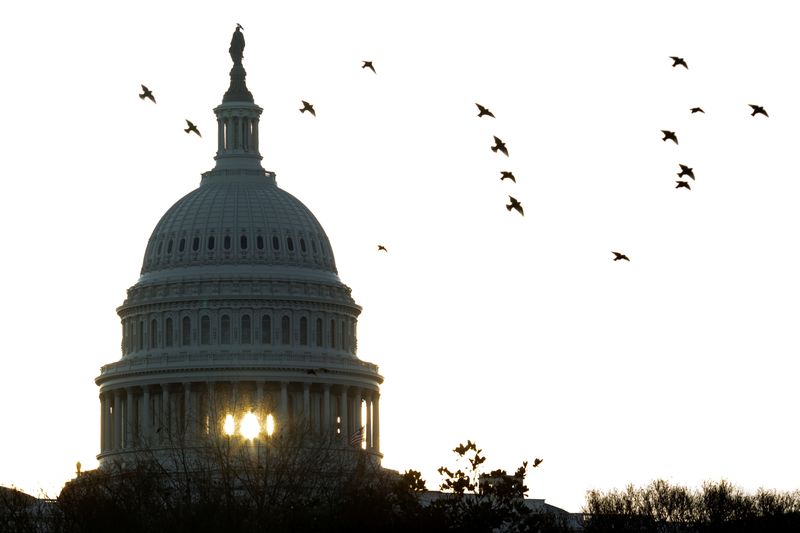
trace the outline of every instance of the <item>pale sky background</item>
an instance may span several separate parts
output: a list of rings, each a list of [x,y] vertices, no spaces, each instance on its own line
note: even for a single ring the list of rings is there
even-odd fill
[[[438,488],[437,466],[454,464],[453,446],[472,438],[485,450],[488,468],[515,469],[523,459],[545,458],[529,478],[530,496],[579,512],[587,488],[609,489],[659,478],[691,486],[723,477],[746,488],[798,489],[800,458],[798,363],[800,183],[800,96],[798,15],[787,1],[655,1],[153,2],[53,2],[4,2],[0,8],[3,121],[0,131],[3,249],[0,319],[0,483],[55,496],[79,460],[90,469],[99,450],[99,401],[94,380],[103,364],[119,360],[121,328],[115,310],[138,277],[146,242],[161,215],[211,170],[216,147],[214,114],[228,85],[230,36],[237,22],[245,27],[247,84],[263,111],[260,133],[264,167],[316,214],[332,242],[340,277],[364,309],[359,322],[359,358],[378,364],[385,378],[381,402],[381,440],[387,468],[421,470],[430,488]],[[680,162],[694,168],[693,190],[674,189]],[[504,209],[510,193],[524,204],[525,217]],[[510,158],[491,152],[493,134],[507,142]],[[157,105],[137,98],[142,82],[155,92]],[[317,118],[298,112],[301,98],[315,104]],[[183,133],[187,117],[199,126],[203,139]],[[497,118],[477,118],[476,101],[490,108]],[[748,104],[763,104],[770,116],[751,117]],[[661,141],[661,129],[675,130],[681,144]],[[685,57],[690,69],[672,68],[671,55]],[[611,249],[625,252],[631,262],[612,262]],[[513,170],[518,183],[499,180],[501,170]],[[369,58],[378,74],[359,68]]]

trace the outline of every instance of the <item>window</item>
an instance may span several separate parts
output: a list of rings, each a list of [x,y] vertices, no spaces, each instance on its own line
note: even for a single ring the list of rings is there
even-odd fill
[[[315,335],[316,337],[316,344],[319,348],[323,346],[323,324],[322,319],[318,318],[316,321]]]
[[[231,344],[231,334],[230,319],[229,315],[222,315],[220,325],[221,325],[220,340],[220,344]]]
[[[197,250],[198,252],[199,248],[200,241],[199,237],[194,237],[192,245],[192,250],[196,252]]]
[[[341,324],[341,330],[340,341],[342,344],[342,349],[346,349],[347,342],[346,331],[346,326],[344,321],[342,321]]]
[[[184,346],[189,346],[191,343],[191,322],[189,317],[185,316],[182,320],[181,345]]]
[[[168,242],[167,249],[167,254],[171,254],[172,253],[173,245],[173,241],[171,238]]]
[[[257,238],[256,245],[257,243],[257,249],[262,250],[264,247],[264,240],[263,236],[259,235]]]
[[[200,344],[205,345],[210,345],[210,317],[206,315],[201,318],[200,329]]]
[[[271,344],[271,320],[269,315],[263,315],[261,321],[261,344]]]
[[[249,315],[243,315],[241,318],[241,325],[240,323],[241,331],[241,344],[252,344],[251,327],[251,319]]]
[[[144,348],[144,321],[140,321],[137,333],[137,341],[138,349],[141,350]]]
[[[302,237],[300,240],[300,247],[302,252],[305,253],[306,251],[306,244],[304,239]]]
[[[152,349],[157,347],[157,322],[154,318],[151,321],[149,336],[150,334],[150,348]]]
[[[186,239],[182,237],[179,243],[179,252],[184,252],[185,249]]]
[[[167,318],[165,321],[165,347],[173,347],[173,322],[172,318]]]
[[[208,237],[207,246],[208,250],[214,250],[215,244],[215,240],[214,236],[210,236]]]
[[[308,345],[308,321],[306,317],[301,317],[300,322],[300,344],[306,346],[304,345]]]
[[[330,325],[330,347],[335,349],[336,345],[335,324],[335,320],[331,318]]]
[[[245,250],[246,250],[248,246],[248,242],[247,237],[246,235],[241,235],[240,240],[240,249]]]
[[[289,251],[294,251],[294,246],[293,241],[291,237],[287,237],[287,247]]]
[[[289,316],[284,315],[281,320],[281,343],[285,345],[290,344],[291,336],[290,326],[291,326],[290,320]]]
[[[223,245],[225,250],[229,250],[231,247],[231,237],[228,235],[227,234],[224,238],[224,240]]]
[[[279,250],[280,244],[279,238],[277,236],[273,236],[272,242],[273,244],[273,249],[275,250]]]

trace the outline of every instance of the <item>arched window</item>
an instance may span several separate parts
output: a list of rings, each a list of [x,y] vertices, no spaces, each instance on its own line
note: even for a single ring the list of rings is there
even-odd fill
[[[346,326],[345,321],[341,321],[341,331],[340,340],[343,349],[347,349],[347,342],[348,342],[346,334]]]
[[[321,318],[317,318],[315,332],[316,344],[319,348],[323,346],[323,323]]]
[[[196,252],[197,251],[199,250],[200,241],[199,237],[194,237],[192,245],[192,250]]]
[[[210,318],[208,315],[204,315],[201,319],[200,328],[200,344],[205,345],[210,345]]]
[[[300,322],[300,344],[306,346],[304,345],[308,345],[308,321],[306,317],[301,317]]]
[[[228,234],[224,237],[224,241],[223,245],[225,250],[229,250],[231,247],[231,238]]]
[[[231,344],[231,334],[230,319],[229,315],[222,315],[220,324],[221,328],[220,335],[220,344]]]
[[[144,321],[139,321],[139,325],[137,333],[137,341],[138,349],[141,350],[144,348]]]
[[[165,321],[165,347],[173,347],[173,322],[172,318],[167,317]]]
[[[294,251],[294,245],[293,240],[291,237],[287,237],[287,247],[289,251]]]
[[[275,250],[279,250],[280,246],[280,242],[278,237],[277,236],[273,236],[272,242],[273,244],[273,249]]]
[[[336,345],[336,327],[335,320],[331,318],[330,325],[330,347],[335,349]]]
[[[150,338],[150,348],[152,349],[157,347],[157,321],[154,319],[152,319],[151,322],[149,334]]]
[[[300,240],[300,247],[302,252],[305,253],[306,251],[306,244],[304,239],[302,237]]]
[[[185,316],[182,320],[181,343],[182,346],[189,346],[191,343],[191,322],[189,317]]]
[[[182,237],[179,243],[179,252],[184,252],[185,250],[186,239]]]
[[[173,245],[173,241],[171,238],[168,242],[167,249],[167,254],[171,254],[172,253]]]
[[[257,249],[262,250],[264,247],[264,240],[263,236],[259,235],[257,238],[256,245],[257,243]]]
[[[240,240],[240,249],[245,250],[246,250],[248,246],[248,242],[247,237],[246,235],[241,235]]]
[[[251,320],[250,315],[243,315],[241,318],[241,325],[240,323],[241,331],[241,344],[252,344],[251,325]]]
[[[284,315],[281,320],[281,343],[285,345],[290,344],[291,336],[291,331],[290,327],[291,325],[289,316]]]
[[[210,236],[208,237],[207,246],[208,250],[214,250],[215,244],[215,240],[214,236]]]
[[[269,315],[263,315],[261,321],[261,344],[271,344],[271,320]]]

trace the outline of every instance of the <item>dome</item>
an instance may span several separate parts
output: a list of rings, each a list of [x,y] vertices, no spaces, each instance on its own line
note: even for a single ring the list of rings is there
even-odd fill
[[[200,186],[180,199],[164,214],[152,233],[145,252],[140,281],[152,281],[158,278],[189,275],[224,270],[226,274],[235,274],[237,269],[246,275],[275,273],[288,267],[304,269],[307,277],[328,277],[330,281],[338,281],[334,258],[329,240],[318,220],[302,202],[276,185],[274,174],[269,171],[214,171],[205,173]]]

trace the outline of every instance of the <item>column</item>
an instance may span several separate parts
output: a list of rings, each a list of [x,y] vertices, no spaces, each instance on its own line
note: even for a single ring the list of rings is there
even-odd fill
[[[191,383],[187,382],[183,382],[184,394],[184,420],[183,426],[185,434],[190,437],[194,435],[194,427],[193,425],[195,420],[192,406]]]
[[[114,425],[113,443],[112,448],[115,450],[121,448],[122,418],[122,410],[121,391],[118,389],[114,391],[113,419]]]
[[[308,430],[311,426],[312,419],[311,414],[310,389],[310,383],[306,382],[303,385],[303,427]]]
[[[257,117],[253,119],[253,136],[251,146],[251,150],[257,154],[259,153],[259,142],[258,138],[259,118]]]
[[[354,433],[361,428],[363,424],[361,408],[361,403],[362,393],[360,388],[356,388],[354,392],[352,404],[353,406],[353,428],[352,432]]]
[[[169,391],[169,384],[161,384],[162,390],[160,416],[159,424],[160,434],[159,442],[163,443],[167,442],[171,434],[169,400],[170,396]]]
[[[288,425],[288,382],[281,381],[280,400],[280,411],[281,425]]]
[[[331,420],[330,384],[323,384],[323,409],[321,421],[321,425],[322,427],[321,432],[326,435],[330,434],[332,425]]]
[[[135,401],[133,389],[130,387],[126,389],[126,398],[125,402],[126,406],[125,427],[124,444],[126,448],[130,448],[133,444],[135,427],[134,426],[134,405]]]
[[[106,436],[105,432],[107,423],[105,414],[107,407],[105,395],[102,392],[99,396],[100,402],[100,452],[103,453],[106,448]]]
[[[373,430],[372,434],[373,442],[373,448],[376,452],[380,452],[380,431],[379,408],[379,403],[380,393],[377,391],[373,391]]]
[[[105,444],[104,451],[108,452],[112,449],[113,441],[113,420],[111,410],[113,403],[113,399],[109,392],[104,392],[103,394],[105,401],[104,419],[105,421],[104,432]]]
[[[366,443],[366,448],[371,450],[372,446],[372,415],[371,411],[372,403],[372,398],[369,391],[365,393],[366,409],[365,439]]]
[[[151,429],[152,431],[150,396],[149,386],[145,385],[143,389],[142,410],[140,418],[141,422],[141,442],[144,447],[149,447],[151,439]]]
[[[344,440],[344,442],[348,442],[350,438],[348,424],[348,412],[349,408],[348,399],[347,387],[343,386],[340,394],[339,409],[340,424],[341,432],[340,434]]]
[[[223,120],[220,118],[217,119],[218,125],[218,151],[219,153],[223,152],[224,148],[224,131]]]

